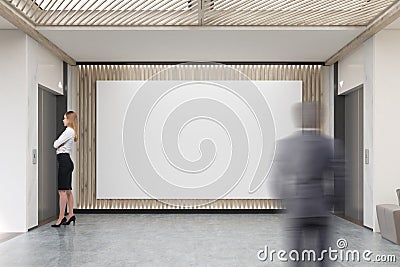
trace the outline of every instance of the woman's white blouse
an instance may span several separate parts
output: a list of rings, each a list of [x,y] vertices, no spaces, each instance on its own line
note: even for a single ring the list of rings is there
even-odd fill
[[[70,153],[72,149],[72,144],[73,146],[74,140],[75,132],[73,128],[69,127],[68,126],[62,134],[61,134],[57,140],[55,140],[53,145],[57,150],[56,149],[56,154],[65,153]]]

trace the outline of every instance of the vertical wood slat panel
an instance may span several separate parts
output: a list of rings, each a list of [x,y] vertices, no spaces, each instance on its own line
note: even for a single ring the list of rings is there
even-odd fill
[[[88,132],[88,146],[89,144],[88,153],[88,166],[87,166],[89,174],[88,176],[89,180],[88,181],[88,185],[90,193],[89,197],[90,201],[89,200],[90,209],[94,209],[94,203],[93,192],[94,190],[93,183],[95,179],[93,179],[95,175],[94,176],[93,169],[93,156],[92,151],[93,153],[92,135],[94,130],[93,127],[93,123],[95,119],[92,108],[93,106],[93,98],[92,100],[93,93],[93,89],[95,86],[95,81],[96,79],[94,69],[95,66],[90,66],[90,84],[88,98],[88,125],[89,123]]]
[[[298,72],[299,77],[298,79],[302,81],[302,86],[303,98],[303,102],[306,102],[308,99],[307,94],[307,90],[306,85],[307,87],[306,78],[307,69],[300,66]]]
[[[93,70],[93,81],[91,90],[91,113],[92,117],[91,122],[91,154],[90,152],[91,158],[91,176],[92,182],[91,180],[92,194],[92,206],[93,208],[97,208],[96,196],[96,183],[95,185],[96,177],[96,102],[97,104],[96,97],[96,82],[98,79],[98,66],[94,66]]]
[[[90,185],[91,177],[90,178],[91,171],[89,167],[88,169],[89,162],[91,157],[90,156],[89,130],[90,126],[89,115],[89,98],[91,82],[91,66],[87,66],[87,79],[85,91],[85,115],[84,113],[85,121],[84,127],[85,129],[84,134],[85,134],[84,138],[85,142],[85,150],[84,160],[85,158],[84,165],[86,170],[85,181],[85,189],[87,193],[86,196],[86,208],[90,209],[91,197],[91,189]]]
[[[87,89],[87,85],[86,84],[88,79],[87,78],[86,66],[83,66],[82,71],[83,69],[83,78],[82,99],[82,111],[80,119],[83,122],[79,124],[81,124],[82,134],[81,138],[80,138],[82,146],[82,150],[80,151],[82,154],[82,159],[81,163],[82,173],[83,175],[81,176],[82,182],[82,188],[81,188],[83,204],[83,208],[86,208],[87,198],[86,200],[87,195],[87,191],[85,187],[85,184],[87,176],[86,170],[87,172],[86,164],[86,160],[85,158],[87,154],[86,148],[87,148],[85,137],[86,136],[85,129],[86,120],[85,119],[86,110],[85,109],[87,105],[85,102]]]
[[[305,101],[307,102],[309,101],[309,97],[308,82],[308,75],[309,71],[307,65],[304,69],[303,73],[302,71],[303,77],[304,86],[303,84],[304,88],[303,89],[305,96]]]
[[[315,66],[312,66],[311,69],[311,79],[310,83],[311,83],[310,89],[312,96],[312,102],[316,102],[318,98],[316,94],[316,70]],[[315,120],[316,120],[315,122],[317,126],[319,125],[318,120],[318,116],[316,116]]]
[[[216,65],[205,66],[201,65],[180,65],[171,67],[166,65],[101,65],[97,66],[79,66],[78,70],[77,109],[79,117],[80,129],[79,141],[77,145],[78,159],[77,167],[78,167],[77,183],[79,187],[76,198],[78,208],[85,209],[146,209],[175,208],[156,200],[118,200],[96,199],[96,80],[144,80],[148,79],[161,80],[208,80],[222,80],[243,79],[243,76],[253,80],[302,80],[303,86],[303,101],[317,101],[321,100],[322,72],[320,66],[278,65],[239,65],[231,66],[228,71],[224,66]],[[281,200],[264,199],[252,200],[243,199],[241,200],[219,200],[205,206],[197,207],[203,209],[228,208],[285,208]],[[199,200],[176,200],[183,205],[198,205]],[[320,116],[317,124],[322,126]],[[240,76],[236,71],[242,72]],[[164,72],[165,68],[169,70]]]
[[[82,130],[82,126],[80,126],[78,130],[78,141],[76,145],[77,149],[77,163],[76,163],[78,175],[76,175],[78,181],[76,182],[77,188],[75,198],[76,203],[78,207],[80,207],[79,203],[82,203],[81,198],[82,194],[81,187],[81,181],[83,180],[78,177],[82,178],[82,172],[83,168],[81,166],[82,153],[81,152],[82,147],[80,141],[82,136],[81,132]],[[82,115],[81,101],[82,83],[83,80],[82,75],[83,73],[81,67],[83,66],[78,66],[78,73],[77,78],[78,78],[77,99],[77,112],[79,121]]]
[[[90,209],[92,208],[92,189],[91,184],[92,180],[91,173],[91,145],[90,141],[91,129],[91,113],[90,115],[91,108],[90,110],[91,105],[90,100],[91,96],[92,78],[93,80],[92,66],[88,66],[88,84],[86,98],[87,103],[86,108],[86,112],[85,116],[87,121],[86,122],[86,137],[85,135],[87,147],[86,164],[87,173],[86,182],[86,190],[88,191],[87,198],[87,208]]]
[[[317,77],[318,83],[317,81],[316,87],[318,99],[319,107],[318,118],[319,116],[319,128],[322,129],[323,129],[324,124],[323,123],[323,108],[324,108],[322,104],[323,100],[323,91],[324,91],[322,87],[323,85],[323,78],[322,67],[320,66],[318,66],[318,70]]]
[[[91,76],[90,75],[90,66],[85,66],[85,77],[84,100],[83,98],[84,104],[83,123],[84,133],[83,139],[84,141],[84,151],[83,149],[84,156],[83,154],[84,159],[83,163],[84,169],[84,181],[85,199],[84,197],[85,203],[85,208],[91,208],[89,207],[90,199],[90,189],[88,183],[90,181],[89,174],[90,174],[88,166],[89,149],[88,136],[88,127],[90,127],[90,125],[88,117],[88,105],[89,101],[88,98],[90,83]]]
[[[87,198],[88,198],[88,202],[87,202],[89,210],[90,209],[92,209],[93,198],[92,197],[92,175],[91,162],[92,158],[91,151],[91,119],[92,121],[91,114],[91,98],[93,79],[93,66],[88,66],[88,75],[89,73],[88,82],[89,80],[88,85],[86,99],[87,103],[86,108],[87,114],[85,114],[87,119],[86,125],[86,134],[87,152],[86,159],[87,161],[85,165],[87,170],[87,178],[86,185],[88,193]]]
[[[104,78],[103,74],[104,74],[102,65],[99,65],[97,69],[97,79],[100,80],[104,80]],[[107,205],[105,205],[106,200],[98,200],[96,201],[97,205],[97,208],[102,209],[108,208],[107,207]],[[95,150],[97,150],[96,141],[95,137],[97,133],[97,119],[95,119],[95,127],[94,144]],[[97,96],[97,89],[96,91],[96,95],[94,98],[95,102],[96,101],[95,105],[97,106],[97,100],[96,102]],[[97,161],[95,161],[95,171],[96,173],[97,165]],[[94,118],[97,118],[97,114],[96,110],[97,110],[96,108],[94,109],[96,113],[95,115],[96,117]],[[94,152],[94,157],[96,157],[97,151]],[[97,191],[96,192],[97,194]]]
[[[88,206],[89,200],[88,196],[89,196],[88,186],[87,181],[88,183],[88,170],[87,165],[88,149],[87,134],[88,120],[87,118],[88,112],[87,108],[88,104],[88,98],[87,100],[88,91],[90,80],[90,74],[89,70],[90,66],[87,66],[84,68],[85,72],[83,103],[84,103],[83,110],[83,143],[83,165],[82,165],[84,169],[83,173],[84,173],[83,181],[84,199],[85,208],[89,208]]]
[[[83,72],[82,67],[84,66],[78,66],[78,76],[77,101],[77,106],[79,125],[79,133],[77,147],[77,172],[78,172],[76,185],[77,183],[77,191],[75,201],[78,208],[80,207],[80,203],[83,203],[82,199],[83,195],[82,186],[81,184],[82,180],[82,173],[83,169],[81,165],[83,153],[82,152],[83,147],[82,140],[82,131],[83,127],[81,117],[82,119],[82,105],[83,81]]]
[[[85,154],[84,127],[85,122],[84,119],[84,113],[85,113],[84,109],[85,103],[84,103],[86,87],[85,84],[87,79],[86,78],[86,69],[85,71],[86,66],[82,66],[81,71],[82,69],[81,80],[82,78],[81,85],[82,83],[81,98],[81,113],[79,117],[80,131],[80,135],[79,140],[81,147],[80,152],[79,150],[80,156],[80,173],[79,177],[80,181],[80,190],[81,196],[80,201],[81,199],[83,206],[86,203],[85,196],[84,182],[85,176],[84,156]],[[81,208],[85,208],[84,206]]]

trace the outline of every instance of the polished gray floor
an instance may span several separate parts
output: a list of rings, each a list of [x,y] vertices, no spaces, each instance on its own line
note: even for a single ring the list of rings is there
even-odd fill
[[[257,255],[258,251],[268,246],[269,250],[285,249],[285,238],[287,234],[284,214],[126,214],[112,215],[98,214],[94,215],[84,214],[78,214],[76,226],[64,226],[57,228],[53,228],[48,224],[0,243],[0,266],[188,266],[285,266],[290,264],[279,262],[277,258],[273,260],[260,261]],[[345,238],[348,244],[347,249],[356,250],[370,250],[374,255],[395,255],[397,263],[378,263],[335,261],[330,266],[400,266],[400,247],[384,239],[378,234],[337,217],[332,217],[332,247],[337,250],[336,241],[340,238]]]

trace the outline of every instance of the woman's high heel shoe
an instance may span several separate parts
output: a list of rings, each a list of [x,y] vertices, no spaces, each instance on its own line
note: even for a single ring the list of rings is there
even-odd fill
[[[59,227],[68,221],[67,220],[64,216],[63,218],[60,223],[61,224],[56,224],[50,226],[52,227]]]
[[[76,218],[74,214],[68,221],[66,220],[67,221],[63,223],[66,225],[69,225],[72,221],[75,226],[75,224]]]

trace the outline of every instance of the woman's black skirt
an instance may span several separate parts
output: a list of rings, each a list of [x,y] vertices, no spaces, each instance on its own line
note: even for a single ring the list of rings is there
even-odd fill
[[[61,154],[57,154],[58,170],[58,190],[72,190],[71,184],[72,180],[72,173],[74,169],[74,165],[70,157],[69,153],[59,153]]]

